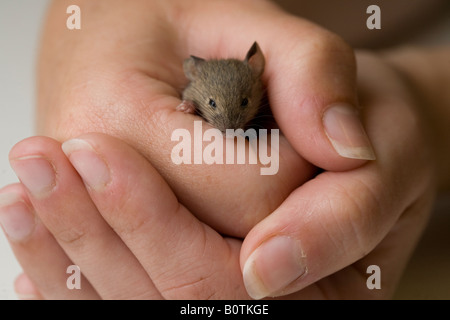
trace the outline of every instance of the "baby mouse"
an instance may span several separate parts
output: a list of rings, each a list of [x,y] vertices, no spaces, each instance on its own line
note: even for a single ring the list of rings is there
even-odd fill
[[[227,129],[244,129],[245,125],[254,118],[258,111],[262,99],[263,89],[261,78],[265,65],[265,60],[258,43],[254,42],[243,61],[234,59],[206,60],[193,56],[185,60],[183,66],[185,75],[191,81],[182,94],[183,102],[176,109],[187,113],[198,113],[209,123],[223,132]]]

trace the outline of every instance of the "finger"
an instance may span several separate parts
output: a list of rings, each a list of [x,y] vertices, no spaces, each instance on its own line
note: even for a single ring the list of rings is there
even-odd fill
[[[58,243],[75,264],[79,266],[82,273],[102,298],[109,299],[126,297],[143,298],[155,298],[159,296],[146,272],[125,245],[104,220],[91,200],[83,182],[62,151],[60,143],[52,139],[43,137],[33,137],[17,143],[10,153],[11,165],[26,189],[31,202],[39,218],[53,235]],[[67,265],[62,271],[66,272]]]
[[[329,299],[333,300],[340,299],[378,299],[388,299],[392,298],[403,271],[426,225],[434,199],[433,191],[429,191],[407,209],[398,220],[394,229],[378,244],[376,248],[363,258],[351,265],[337,272],[314,283],[299,291],[285,297],[291,299]]]
[[[373,106],[367,110],[373,134],[377,137],[376,146],[381,152],[376,162],[369,163],[362,167],[348,172],[325,172],[293,192],[279,208],[250,232],[244,243],[241,256],[244,278],[250,294],[254,297],[285,294],[299,290],[312,283],[349,265],[365,256],[383,239],[402,213],[415,202],[429,184],[431,175],[427,169],[428,158],[417,146],[423,145],[422,137],[416,127],[417,123],[408,103],[409,97],[398,94],[401,90],[391,90],[400,85],[397,79],[380,61],[371,59],[370,64],[375,67],[381,79],[396,79],[381,85],[392,91],[385,91],[383,87],[368,98]],[[276,267],[273,261],[282,262],[275,273],[268,273]],[[411,157],[422,153],[424,155],[411,161]],[[377,88],[376,83],[371,83],[372,88]],[[390,137],[397,137],[393,141]]]
[[[15,291],[20,300],[43,300],[43,296],[42,295],[39,291],[36,286],[28,276],[24,273],[21,273],[16,279],[14,283],[14,285]]]
[[[427,224],[435,199],[434,190],[428,190],[424,195],[411,204],[399,218],[395,226],[373,251],[362,259],[349,268],[354,272],[358,270],[361,275],[362,281],[358,283],[356,282],[348,287],[348,292],[343,292],[349,297],[353,288],[355,292],[360,292],[372,298],[392,298],[406,266]],[[367,290],[367,283],[368,277],[372,274],[368,272],[368,266],[376,266],[380,268],[380,289],[376,290]]]
[[[363,164],[365,160],[373,160],[375,156],[370,142],[358,114],[358,103],[356,91],[356,65],[352,49],[335,35],[305,20],[286,14],[270,3],[259,2],[257,11],[253,3],[238,2],[226,5],[211,2],[198,4],[194,14],[186,17],[186,24],[180,23],[181,38],[186,40],[188,53],[206,58],[242,57],[253,42],[258,41],[266,58],[266,69],[263,77],[267,84],[268,96],[275,119],[291,144],[304,158],[319,167],[329,170],[347,170]],[[235,21],[246,21],[244,27]],[[197,37],[188,37],[188,34],[197,34]]]
[[[102,215],[131,250],[150,275],[155,285],[165,298],[230,298],[247,297],[243,285],[238,261],[240,242],[232,239],[225,240],[213,230],[200,222],[179,203],[169,187],[153,167],[134,149],[112,137],[98,134],[89,134],[65,143],[63,147],[70,160],[88,187],[91,197]],[[91,170],[91,162],[101,161],[109,176],[108,184],[98,183],[100,170]]]
[[[95,299],[99,297],[84,277],[80,278],[83,283],[82,290],[69,290],[66,284],[69,276],[66,272],[68,266],[74,265],[42,223],[36,216],[25,189],[21,184],[12,184],[0,190],[0,222],[15,255],[23,270],[33,284],[33,287],[21,281],[17,282],[19,297],[26,299],[36,298],[55,299]],[[34,290],[36,287],[39,291]]]

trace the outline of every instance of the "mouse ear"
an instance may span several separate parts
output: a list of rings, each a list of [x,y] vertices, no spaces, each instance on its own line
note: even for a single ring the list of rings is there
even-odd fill
[[[190,56],[190,58],[186,59],[183,64],[183,66],[184,72],[187,78],[192,81],[193,80],[197,77],[200,66],[206,61],[204,59],[193,56]]]
[[[259,46],[255,41],[247,53],[247,54],[244,61],[248,63],[248,64],[251,68],[255,77],[257,77],[261,76],[264,70],[265,64],[265,59]]]

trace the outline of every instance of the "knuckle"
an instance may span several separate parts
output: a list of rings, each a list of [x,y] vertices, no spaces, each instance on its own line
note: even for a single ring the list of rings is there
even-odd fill
[[[351,61],[354,61],[354,52],[352,48],[339,36],[335,34],[328,31],[322,31],[316,38],[312,40],[312,46],[318,54],[332,54],[333,56],[338,55],[341,57],[346,58]]]
[[[380,226],[380,215],[384,213],[379,200],[376,184],[370,185],[362,181],[354,181],[353,187],[350,189],[341,186],[335,194],[335,196],[346,200],[342,202],[342,205],[334,210],[336,223],[340,232],[335,235],[336,241],[343,250],[348,251],[345,253],[358,259],[368,254],[381,240],[384,235],[383,230]],[[343,244],[341,239],[346,239]]]
[[[315,37],[308,42],[306,49],[307,55],[313,63],[320,65],[325,66],[329,72],[339,74],[343,72],[346,77],[350,74],[356,76],[356,60],[354,50],[341,38],[337,35],[327,31],[322,31]]]
[[[200,299],[204,300],[211,299],[216,295],[211,284],[209,277],[200,277],[201,276],[188,282],[181,283],[174,287],[169,287],[162,290],[163,296],[168,299],[176,299],[180,297],[189,297],[193,299]]]
[[[353,202],[348,217],[348,221],[355,239],[357,250],[361,257],[369,253],[381,240],[384,235],[380,227],[379,222],[381,218],[380,215],[383,214],[380,201],[377,196],[378,192],[374,190],[375,186],[370,186],[362,181],[358,181],[355,188],[359,190],[357,198],[349,196],[350,201]]]
[[[71,226],[70,227],[62,229],[56,232],[52,232],[57,241],[63,245],[66,246],[76,247],[80,247],[84,245],[85,243],[87,232],[85,229],[77,227]]]

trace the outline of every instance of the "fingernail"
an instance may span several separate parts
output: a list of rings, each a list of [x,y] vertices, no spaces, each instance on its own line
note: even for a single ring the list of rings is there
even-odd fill
[[[11,159],[11,166],[20,180],[35,198],[43,198],[53,189],[56,183],[56,176],[54,166],[46,159],[39,155],[32,155],[19,158]]]
[[[9,238],[14,241],[20,241],[27,238],[33,232],[35,225],[35,219],[28,207],[23,201],[20,196],[14,193],[4,193],[0,195],[0,223]]]
[[[324,114],[323,118],[323,122],[326,133],[331,143],[338,154],[343,157],[348,158],[368,160],[375,160],[376,157],[369,139],[359,118],[355,108],[346,104],[337,104],[327,109]]]
[[[89,187],[97,191],[101,190],[110,182],[110,171],[104,160],[96,153],[94,149],[87,141],[80,139],[73,139],[67,141],[62,144],[62,149],[69,159],[84,181]]]
[[[254,299],[261,299],[268,296],[272,296],[281,291],[298,278],[305,274],[306,270],[305,262],[305,258],[299,242],[287,236],[278,236],[268,240],[260,245],[249,257],[244,265],[243,272],[244,283],[248,294]]]

